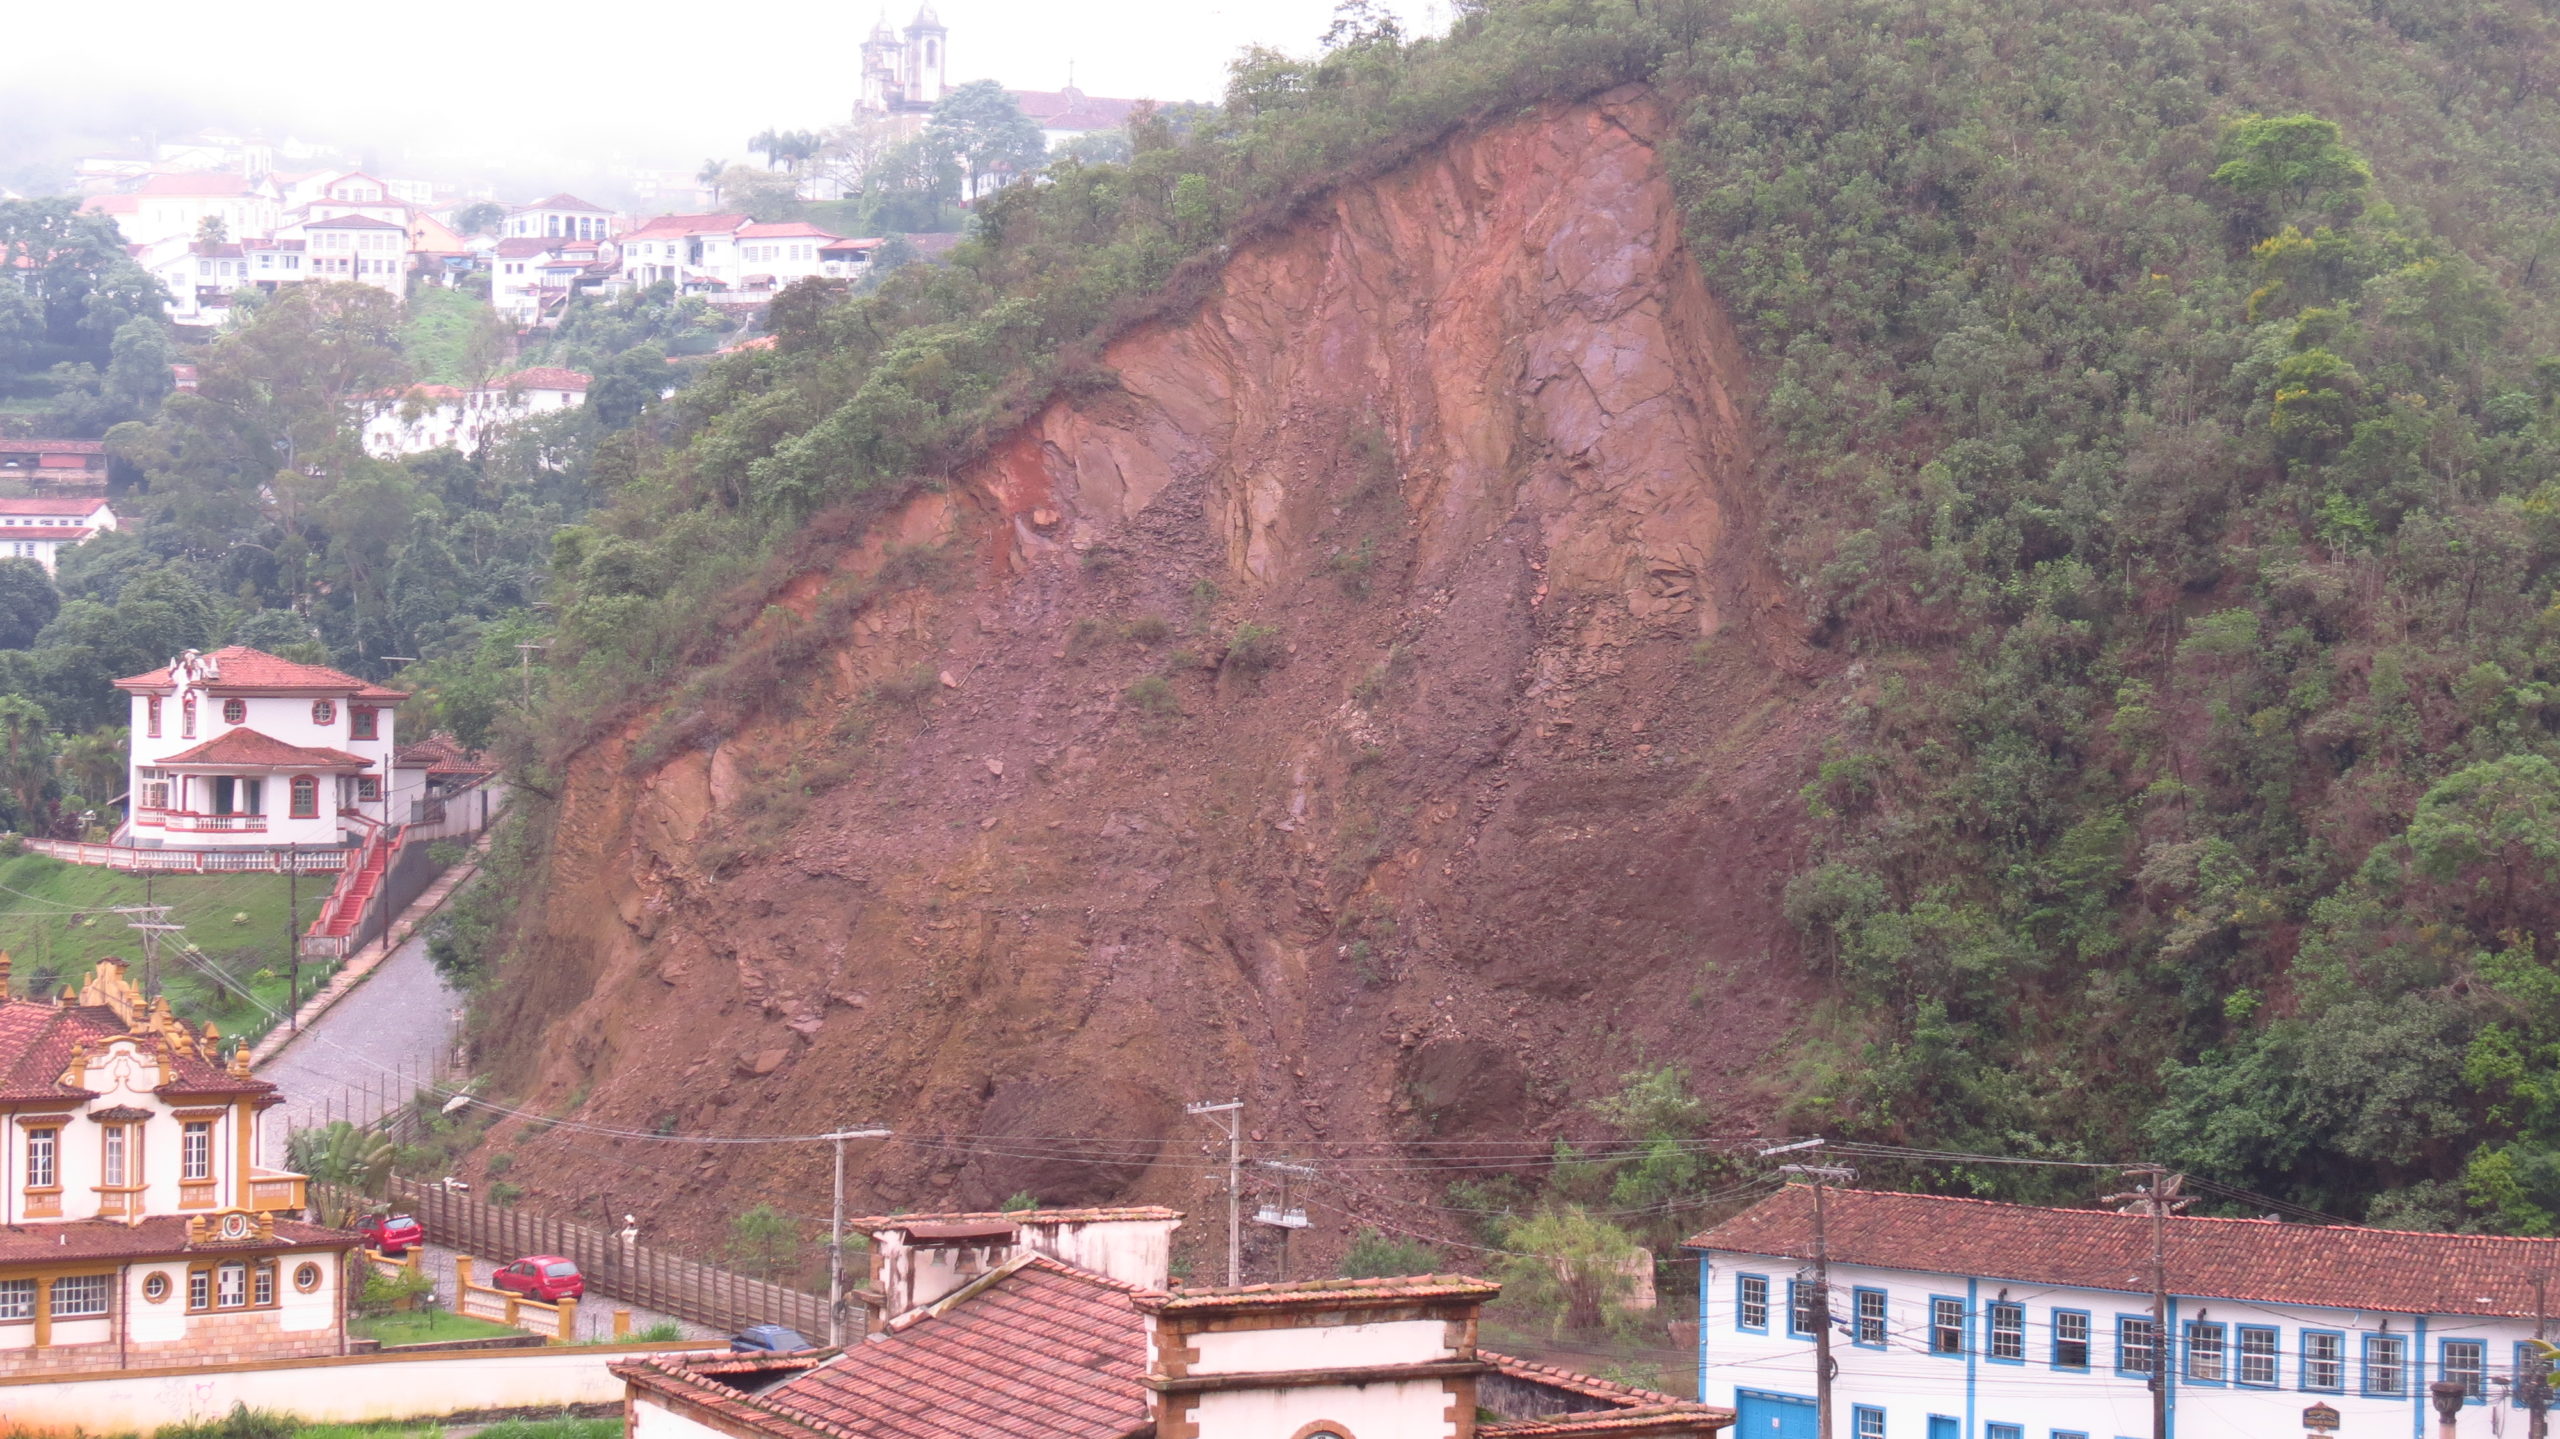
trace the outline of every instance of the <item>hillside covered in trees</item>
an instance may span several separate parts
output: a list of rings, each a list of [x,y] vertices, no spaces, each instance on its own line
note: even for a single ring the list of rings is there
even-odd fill
[[[1633,84],[1670,117],[1661,149],[1690,259],[1740,341],[1752,530],[1804,655],[1797,726],[1760,742],[1796,785],[1775,921],[1755,941],[1701,941],[1694,1012],[1752,1008],[1786,1017],[1785,1035],[1710,1083],[1675,1003],[1649,1019],[1653,1055],[1689,1065],[1709,1128],[1758,1122],[1988,1151],[2147,1157],[2372,1222],[2560,1230],[2560,397],[2560,22],[2546,6],[2422,0],[2089,4],[2044,0],[1482,0],[1442,39],[1410,41],[1353,5],[1321,57],[1245,56],[1223,109],[1182,133],[1139,131],[1125,163],[1069,164],[981,204],[970,244],[852,301],[798,291],[775,304],[776,348],[721,361],[603,478],[611,500],[554,553],[560,607],[546,701],[514,741],[529,776],[640,775],[781,723],[795,675],[883,599],[936,576],[924,553],[794,608],[919,496],[940,492],[1047,405],[1115,394],[1105,344],[1191,315],[1232,259],[1314,220],[1340,186],[1396,173],[1457,135]],[[783,807],[689,878],[678,906],[810,860],[801,815],[865,784],[865,748],[935,696],[930,662],[845,709],[846,759],[803,739]],[[1428,818],[1382,804],[1359,854],[1339,860],[1309,951],[1360,957],[1352,995],[1452,961],[1410,948],[1431,923],[1377,875]],[[494,1013],[556,1017],[573,1000],[534,955],[542,916],[488,898],[459,963],[490,968]],[[1225,578],[1169,624],[1229,686],[1289,662]],[[1178,661],[1121,702],[1192,767],[1245,762],[1182,712],[1210,702]],[[1524,1080],[1513,1123],[1573,1130],[1629,1057],[1594,1040],[1588,1071]],[[1658,966],[1543,975],[1535,948],[1488,977],[1521,1006],[1574,1004],[1658,980]],[[1659,757],[1606,791],[1628,812],[1687,813],[1714,784]],[[1342,541],[1324,565],[1359,604],[1400,603],[1396,544]],[[1411,1137],[1431,1135],[1431,1086],[1411,1066],[1370,1104]],[[1418,485],[1400,434],[1355,432],[1342,459]],[[582,921],[596,944],[658,926],[596,905]],[[540,815],[518,862],[538,873],[558,835]],[[1939,1171],[1930,1182],[1992,1188],[2034,1181]],[[1370,765],[1431,741],[1421,718]]]

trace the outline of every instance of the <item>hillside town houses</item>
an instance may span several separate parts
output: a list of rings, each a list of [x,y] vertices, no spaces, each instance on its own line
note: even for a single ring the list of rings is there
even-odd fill
[[[467,454],[477,451],[499,428],[525,418],[574,408],[584,403],[591,377],[565,368],[538,366],[470,387],[420,385],[381,393],[358,402],[360,433],[365,452],[386,459],[448,447]]]

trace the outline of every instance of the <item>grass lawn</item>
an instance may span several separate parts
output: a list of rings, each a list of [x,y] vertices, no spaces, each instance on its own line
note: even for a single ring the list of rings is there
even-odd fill
[[[488,309],[486,303],[462,292],[437,286],[422,286],[407,298],[402,346],[419,382],[464,385],[474,378],[464,373],[465,352],[471,335]]]
[[[170,905],[170,919],[203,956],[193,959],[164,954],[160,978],[174,1011],[193,1026],[213,1022],[225,1036],[255,1037],[271,1026],[270,1012],[286,1009],[290,934],[298,935],[318,914],[335,876],[305,874],[291,884],[296,902],[292,923],[287,922],[288,876],[273,874],[139,876],[27,854],[0,862],[0,948],[11,954],[13,987],[20,994],[46,996],[81,982],[99,958],[132,959],[139,984],[140,937],[124,916],[103,911],[148,902]],[[307,998],[327,975],[320,965],[305,964],[301,972],[301,994]]]
[[[386,1346],[407,1344],[495,1338],[520,1334],[524,1331],[482,1319],[456,1314],[441,1308],[428,1307],[406,1312],[351,1319],[349,1329],[357,1337],[376,1339]]]

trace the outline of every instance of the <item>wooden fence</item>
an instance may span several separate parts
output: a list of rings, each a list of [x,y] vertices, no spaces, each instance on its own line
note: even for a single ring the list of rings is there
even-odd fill
[[[658,1249],[625,1242],[619,1235],[554,1218],[497,1206],[440,1186],[394,1178],[389,1181],[391,1203],[420,1219],[431,1242],[506,1263],[531,1254],[557,1254],[577,1263],[591,1290],[620,1301],[728,1333],[763,1322],[785,1324],[820,1344],[828,1337],[827,1304],[824,1296],[710,1266]],[[848,1309],[846,1333],[858,1337],[865,1326],[857,1305]]]

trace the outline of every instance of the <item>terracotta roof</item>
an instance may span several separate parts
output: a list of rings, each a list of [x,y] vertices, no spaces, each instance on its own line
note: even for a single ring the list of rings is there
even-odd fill
[[[611,214],[605,208],[584,201],[563,191],[545,199],[514,207],[511,213],[523,213],[529,211],[581,211],[602,214]]]
[[[375,229],[401,231],[405,234],[405,227],[395,223],[358,215],[344,215],[304,222],[304,229],[326,228],[333,229]]]
[[[2532,1317],[2534,1277],[2560,1267],[2560,1241],[2281,1223],[2269,1220],[2178,1216],[2164,1223],[2170,1288],[2183,1296],[2417,1314]],[[2106,1211],[2048,1208],[1963,1198],[1833,1189],[1829,1199],[1830,1255],[1833,1262],[2134,1293],[2149,1288],[2152,1222],[2144,1216]],[[1687,1242],[1690,1247],[1757,1255],[1810,1259],[1811,1190],[1793,1185]]]
[[[110,508],[105,500],[94,498],[0,498],[0,516],[68,517],[85,519],[101,510]],[[38,442],[43,450],[56,453],[67,446],[63,442]],[[0,452],[18,452],[19,446],[0,441]],[[102,452],[93,443],[89,453]]]
[[[963,1303],[882,1342],[864,1344],[837,1361],[764,1390],[759,1397],[787,1413],[807,1416],[866,1439],[944,1439],[956,1433],[1029,1439],[1123,1439],[1148,1427],[1151,1407],[1141,1381],[1146,1369],[1146,1326],[1125,1286],[1047,1258],[1035,1258]]]
[[[139,196],[128,194],[112,194],[89,197],[80,208],[85,212],[113,215],[124,214],[139,214]]]
[[[334,748],[297,746],[245,727],[236,727],[213,739],[161,759],[156,764],[172,766],[230,766],[283,769],[311,769],[372,768],[373,761]]]
[[[55,1004],[30,1001],[0,1002],[0,1101],[61,1099],[73,1102],[93,1097],[90,1091],[61,1082],[76,1050],[93,1049],[134,1030],[109,1004]],[[139,1037],[168,1060],[172,1077],[155,1092],[165,1095],[193,1094],[268,1095],[274,1092],[273,1084],[235,1074],[199,1053],[193,1044],[173,1044],[160,1035],[146,1033]]]
[[[1204,1289],[1187,1289],[1167,1294],[1143,1294],[1132,1302],[1152,1314],[1245,1310],[1268,1310],[1297,1307],[1360,1307],[1446,1299],[1488,1301],[1500,1292],[1500,1284],[1465,1276],[1425,1275],[1358,1279],[1331,1279]]]
[[[480,755],[468,750],[451,734],[439,731],[397,749],[393,763],[396,768],[426,769],[430,774],[494,774],[497,767]]]
[[[81,543],[97,532],[94,528],[86,525],[72,526],[41,526],[12,524],[0,520],[0,540],[33,542],[47,540],[65,543]]]
[[[39,439],[19,440],[0,438],[0,454],[44,452],[53,453],[103,454],[103,442],[98,440],[71,440]],[[0,500],[0,513],[10,512],[8,507],[21,501]],[[46,501],[44,503],[78,503],[95,505],[95,501],[72,502]]]
[[[1108,1222],[1117,1221],[1180,1221],[1182,1212],[1162,1206],[1130,1206],[1126,1207],[1046,1208],[1011,1211],[932,1212],[848,1218],[847,1225],[867,1232],[909,1228],[923,1224],[998,1224],[1011,1225]]]
[[[1478,1348],[1477,1357],[1508,1377],[1541,1387],[1561,1390],[1581,1397],[1628,1407],[1684,1402],[1676,1395],[1629,1385],[1553,1365],[1532,1361]]]
[[[1087,131],[1117,128],[1125,124],[1130,113],[1141,101],[1090,96],[1072,86],[1058,92],[1024,91],[1008,92],[1022,111],[1042,129]]]
[[[1664,1404],[1625,1409],[1562,1414],[1551,1417],[1479,1425],[1478,1434],[1515,1439],[1568,1439],[1572,1436],[1617,1436],[1621,1439],[1631,1439],[1635,1436],[1662,1436],[1666,1439],[1698,1435],[1712,1435],[1731,1425],[1736,1417],[1732,1411],[1687,1401],[1672,1401]]]
[[[762,222],[751,224],[737,231],[740,238],[814,238],[824,240],[840,240],[844,239],[809,222],[796,220],[783,222]]]
[[[394,702],[410,697],[404,692],[395,691],[323,666],[299,663],[237,644],[212,651],[209,657],[219,666],[219,679],[204,688],[215,695],[251,695],[270,692],[309,693],[317,695],[351,694],[353,698]],[[134,691],[170,691],[174,686],[167,666],[160,669],[113,681],[117,687]]]
[[[751,217],[742,213],[716,212],[707,214],[663,215],[646,220],[639,228],[620,237],[624,243],[642,239],[674,238],[694,234],[731,234],[751,222]]]
[[[492,383],[491,389],[551,389],[582,392],[591,384],[591,376],[561,367],[536,367],[514,373]]]
[[[209,1237],[190,1245],[186,1235],[187,1216],[170,1215],[147,1218],[135,1224],[100,1219],[0,1226],[0,1264],[45,1260],[127,1259],[209,1252],[252,1253],[292,1248],[352,1249],[362,1241],[355,1234],[290,1220],[274,1220],[271,1239],[250,1238],[228,1242]]]
[[[872,238],[839,238],[820,247],[822,254],[833,251],[869,251],[885,245],[886,239],[874,237]]]

